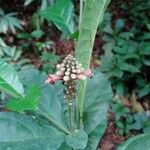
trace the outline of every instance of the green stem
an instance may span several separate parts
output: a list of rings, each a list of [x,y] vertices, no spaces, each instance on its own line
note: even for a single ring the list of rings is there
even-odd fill
[[[80,0],[80,4],[79,17],[79,29],[80,31],[80,27],[82,19],[83,7],[83,0]]]
[[[46,114],[45,112],[39,110],[36,112],[43,116],[48,120],[51,122],[62,131],[66,134],[70,134],[70,131],[66,128],[61,125],[51,116]]]
[[[76,104],[75,108],[76,107],[75,111],[76,119],[76,128],[78,128],[79,124],[79,112],[78,99],[76,99],[76,101],[75,106]]]
[[[69,118],[69,128],[72,133],[73,131],[73,123],[72,110],[72,103],[69,102],[68,104],[68,108]]]
[[[83,129],[84,128],[83,124],[83,120],[81,116],[80,119],[80,129]]]

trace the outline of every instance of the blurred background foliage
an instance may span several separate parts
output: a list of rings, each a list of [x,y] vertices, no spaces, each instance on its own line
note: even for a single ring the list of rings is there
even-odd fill
[[[123,135],[130,134],[134,134],[134,132],[150,132],[150,123],[149,119],[150,113],[150,1],[146,0],[128,0],[122,1],[116,0],[112,0],[103,18],[103,23],[99,25],[93,49],[93,58],[91,62],[91,67],[103,72],[110,80],[114,91],[114,98],[110,105],[110,111],[114,113],[115,118],[114,121],[116,126],[119,130],[119,134]],[[5,59],[9,63],[13,65],[17,71],[18,71],[24,68],[31,68],[35,67],[48,73],[55,73],[55,66],[65,55],[74,51],[74,42],[78,37],[78,33],[77,28],[79,24],[78,20],[79,18],[79,1],[59,0],[0,0],[0,57]],[[4,93],[1,93],[1,104],[5,98]],[[60,9],[56,9],[59,5]]]

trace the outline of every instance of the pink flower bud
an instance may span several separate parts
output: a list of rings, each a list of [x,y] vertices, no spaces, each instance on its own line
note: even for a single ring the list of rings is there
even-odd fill
[[[62,80],[62,77],[60,76],[49,74],[48,78],[45,82],[45,83],[56,84],[54,83],[58,80]]]
[[[84,75],[81,74],[77,75],[77,78],[80,80],[85,80],[86,78],[86,76]]]
[[[89,69],[82,71],[81,74],[85,75],[87,77],[92,77],[93,75],[91,69]]]

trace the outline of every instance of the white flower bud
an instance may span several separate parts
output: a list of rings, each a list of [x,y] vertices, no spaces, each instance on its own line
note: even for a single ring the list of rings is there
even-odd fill
[[[56,75],[61,76],[64,74],[62,71],[58,71],[57,70]]]
[[[70,64],[75,65],[75,63],[73,62]]]
[[[74,57],[70,54],[68,54],[67,57],[72,57],[70,58]]]
[[[65,71],[65,68],[63,68],[59,69],[63,72]]]
[[[69,92],[70,91],[66,91],[67,95]]]
[[[66,60],[64,58],[63,63],[66,63]]]
[[[77,69],[76,73],[77,72],[79,75],[81,73],[81,69]]]
[[[75,69],[73,69],[72,72],[75,73],[78,71]]]
[[[69,68],[67,68],[67,71],[71,71],[71,69]]]
[[[67,71],[66,70],[65,75],[69,76],[71,74],[69,73],[71,72]]]
[[[74,79],[76,79],[76,75],[75,74],[71,74],[71,78]]]
[[[56,67],[58,69],[62,68],[61,67],[61,64],[57,64]]]
[[[72,106],[72,102],[69,102],[69,106]]]
[[[64,76],[63,79],[65,81],[69,81],[70,77],[68,76]]]
[[[69,68],[70,67],[67,63],[66,67]]]
[[[62,62],[61,67],[65,67],[65,64],[63,63]]]
[[[78,65],[76,65],[77,70],[78,69],[80,69],[82,68]]]

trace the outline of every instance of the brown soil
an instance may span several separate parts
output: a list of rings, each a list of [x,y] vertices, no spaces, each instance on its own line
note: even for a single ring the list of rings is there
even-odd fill
[[[130,135],[125,136],[121,136],[118,134],[118,130],[115,125],[114,122],[114,115],[113,113],[109,113],[108,121],[108,125],[104,135],[101,140],[99,146],[101,150],[116,150],[117,146],[124,142],[129,136]]]

